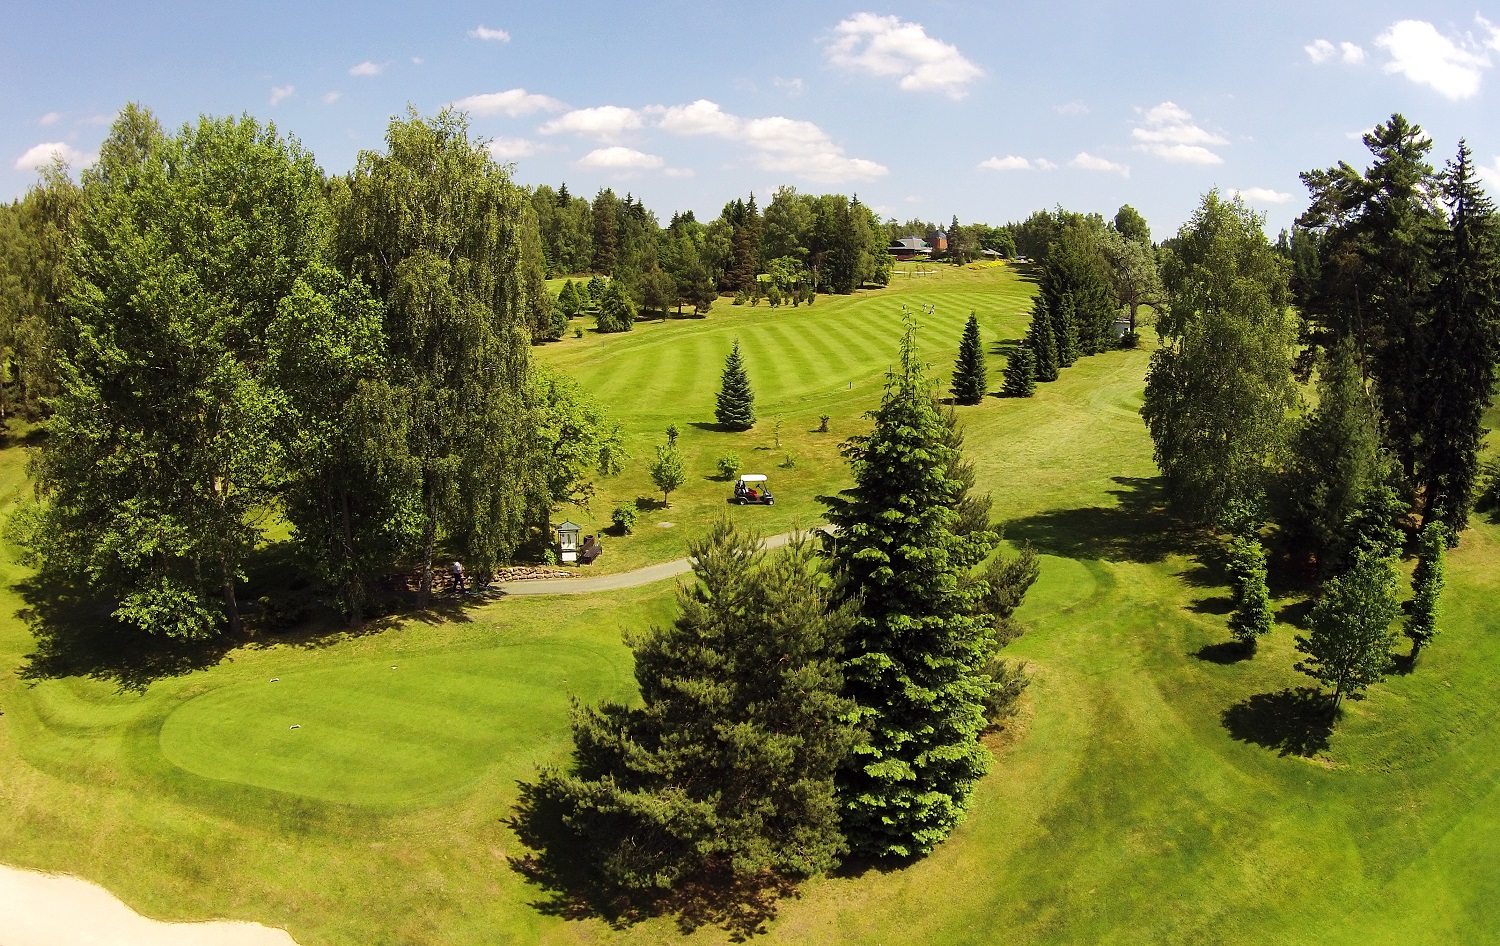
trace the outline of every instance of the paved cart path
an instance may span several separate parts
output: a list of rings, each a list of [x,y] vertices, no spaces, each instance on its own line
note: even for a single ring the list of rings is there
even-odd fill
[[[493,587],[508,596],[571,594],[585,594],[631,588],[656,582],[687,573],[691,570],[690,560],[686,557],[612,575],[584,578],[534,579],[498,582]],[[768,550],[785,546],[797,532],[790,532],[763,539],[763,545]],[[820,526],[810,531],[827,531],[830,527]]]

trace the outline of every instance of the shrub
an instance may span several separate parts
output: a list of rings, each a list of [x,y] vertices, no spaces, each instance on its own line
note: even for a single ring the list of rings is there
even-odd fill
[[[826,414],[820,414],[820,425],[817,432],[824,433],[828,432],[828,426],[830,418],[830,415]]]
[[[623,535],[631,532],[637,521],[638,511],[634,502],[625,502],[615,507],[610,515],[614,529],[617,534]]]
[[[796,467],[796,458],[794,454],[788,452],[785,456],[780,466],[785,469],[792,469]]]
[[[727,481],[732,481],[737,477],[742,467],[741,459],[735,454],[727,454],[718,458],[716,465],[720,477]]]
[[[1140,343],[1140,336],[1138,332],[1131,331],[1124,334],[1119,341],[1119,347],[1123,349],[1133,349],[1138,347]]]

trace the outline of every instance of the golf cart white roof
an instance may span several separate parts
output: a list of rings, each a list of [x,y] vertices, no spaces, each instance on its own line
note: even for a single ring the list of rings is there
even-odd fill
[[[745,483],[761,483],[767,481],[767,476],[763,474],[742,474],[739,478],[740,482]]]

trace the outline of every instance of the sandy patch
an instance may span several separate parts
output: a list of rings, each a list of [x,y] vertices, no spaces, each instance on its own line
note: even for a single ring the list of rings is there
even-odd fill
[[[0,865],[0,946],[297,946],[287,931],[247,922],[218,921],[197,923],[165,923],[140,916],[100,886],[69,876],[47,874]]]

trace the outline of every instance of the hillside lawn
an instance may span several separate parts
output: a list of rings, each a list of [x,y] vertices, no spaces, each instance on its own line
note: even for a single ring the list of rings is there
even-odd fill
[[[1398,944],[1500,942],[1500,629],[1491,605],[1500,593],[1500,528],[1481,516],[1451,556],[1441,635],[1413,671],[1380,683],[1328,733],[1307,712],[1306,678],[1295,672],[1292,639],[1307,607],[1296,589],[1278,589],[1281,622],[1252,661],[1225,649],[1228,590],[1196,539],[1164,516],[1139,407],[1147,350],[1087,357],[1027,401],[994,398],[961,411],[981,488],[992,492],[1010,542],[1028,541],[1044,554],[1042,575],[1019,615],[1030,629],[1010,650],[1035,672],[1018,724],[993,739],[996,768],[978,787],[969,820],[929,858],[903,868],[813,880],[771,922],[761,942],[877,944],[1249,943]],[[103,884],[139,911],[161,919],[240,918],[287,928],[301,945],[724,942],[713,926],[685,936],[668,918],[617,929],[596,918],[570,919],[508,865],[517,845],[506,822],[520,779],[567,756],[567,697],[633,699],[630,659],[620,634],[672,619],[672,582],[595,596],[518,598],[376,625],[357,635],[308,629],[229,650],[130,655],[45,634],[92,612],[36,584],[8,544],[0,552],[0,863],[73,873]],[[890,288],[794,309],[717,305],[706,319],[642,323],[631,335],[570,337],[538,354],[581,379],[625,425],[635,459],[623,477],[603,483],[592,512],[561,512],[594,529],[616,501],[652,493],[643,462],[669,422],[680,427],[691,479],[668,508],[643,514],[635,537],[605,538],[611,570],[673,557],[726,504],[728,485],[709,479],[716,455],[738,451],[748,471],[771,474],[778,505],[729,511],[768,534],[819,521],[814,496],[845,483],[837,442],[861,428],[896,349],[901,305],[937,304],[919,339],[944,386],[967,312],[976,310],[988,345],[1021,336],[1032,287],[1007,269],[941,270],[941,276],[898,277]],[[763,422],[743,435],[711,430],[712,402],[724,356],[740,337]],[[6,514],[28,491],[21,445],[0,449],[0,497]],[[773,418],[783,417],[782,450],[769,449]],[[810,432],[827,412],[831,433]],[[994,390],[1004,358],[991,357]]]

